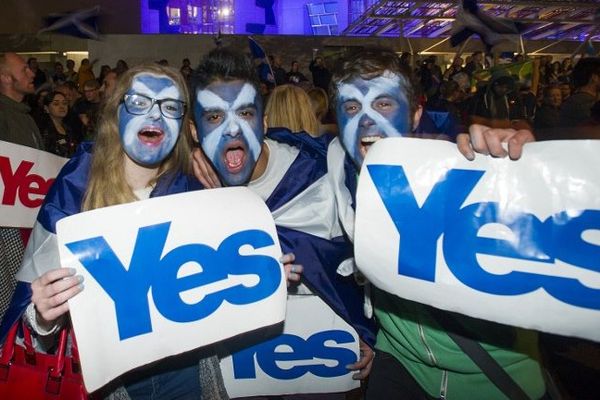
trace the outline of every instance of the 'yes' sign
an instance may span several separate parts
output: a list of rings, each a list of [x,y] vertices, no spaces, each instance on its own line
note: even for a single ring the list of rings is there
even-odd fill
[[[57,230],[62,266],[74,268],[84,277],[84,290],[69,302],[74,329],[77,336],[84,378],[88,392],[97,389],[124,372],[160,359],[197,348],[252,330],[280,322],[285,316],[286,282],[279,260],[281,252],[271,214],[263,201],[245,187],[191,192],[89,211],[58,221]],[[115,360],[114,354],[128,354]]]
[[[0,141],[0,226],[7,226],[25,228],[31,228],[34,224],[39,208],[43,201],[45,196],[62,166],[66,163],[67,159],[36,149],[7,142]]]
[[[357,265],[376,286],[401,297],[484,319],[561,334],[600,340],[600,169],[594,160],[600,150],[600,141],[534,143],[526,146],[522,160],[515,161],[479,156],[473,163],[464,159],[451,143],[413,139],[386,140],[370,149],[361,172],[357,201],[355,244]]]
[[[230,345],[237,350],[231,355],[221,359],[221,369],[227,392],[231,398],[261,395],[272,395],[344,392],[359,387],[359,381],[351,379],[355,371],[347,370],[347,366],[356,362],[359,357],[359,340],[356,331],[347,323],[333,312],[325,302],[315,295],[289,295],[283,333],[258,343],[239,343],[245,339],[243,335]]]

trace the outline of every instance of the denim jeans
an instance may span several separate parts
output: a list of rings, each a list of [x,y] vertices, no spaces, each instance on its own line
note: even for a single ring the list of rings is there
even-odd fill
[[[199,377],[199,368],[197,362],[196,364],[182,368],[159,373],[143,379],[134,383],[125,385],[126,390],[132,400],[201,400],[201,389]]]

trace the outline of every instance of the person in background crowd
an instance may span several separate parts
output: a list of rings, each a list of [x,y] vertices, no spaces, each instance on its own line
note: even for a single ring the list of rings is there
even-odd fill
[[[75,151],[79,143],[78,138],[74,137],[74,133],[65,121],[68,111],[68,100],[61,92],[55,91],[49,93],[44,99],[43,105],[45,114],[43,118],[38,125],[45,144],[46,151],[50,152],[63,157],[71,157]]]
[[[189,82],[191,79],[193,72],[193,68],[192,70],[191,66],[186,65],[182,65],[180,68],[180,72],[187,82]]]
[[[559,119],[562,101],[562,94],[559,86],[553,85],[544,88],[544,95],[542,105],[537,110],[535,116],[534,124],[537,140],[543,140],[543,129],[552,128],[559,126]]]
[[[447,81],[451,79],[457,74],[463,71],[463,59],[458,56],[454,58],[452,63],[448,69],[443,73],[443,80]]]
[[[561,83],[571,83],[572,78],[571,75],[573,71],[573,60],[571,57],[567,57],[563,59],[561,67],[562,73],[561,80],[560,78]]]
[[[66,82],[67,80],[67,76],[64,72],[63,64],[59,62],[55,62],[53,74],[51,76],[52,83],[56,86],[60,85]]]
[[[437,132],[442,133],[448,136],[449,140],[455,141],[458,134],[466,132],[466,128],[462,123],[462,117],[459,109],[457,103],[461,96],[461,92],[458,83],[452,80],[442,82],[440,86],[438,95],[428,100],[424,110],[432,120],[435,125]]]
[[[561,69],[561,64],[559,61],[551,62],[548,72],[546,76],[546,80],[547,84],[554,85],[560,83],[563,73]]]
[[[531,129],[522,101],[516,92],[517,86],[515,79],[502,69],[498,69],[493,72],[489,82],[484,89],[474,97],[471,103],[470,118],[470,124],[478,124],[498,128]]]
[[[34,86],[36,90],[48,81],[47,75],[43,70],[39,68],[39,65],[36,57],[31,57],[26,61],[30,69],[34,74]]]
[[[299,65],[298,61],[294,60],[291,64],[291,69],[286,75],[286,79],[287,83],[296,84],[297,86],[301,82],[307,81],[307,79],[303,73],[299,71]]]
[[[312,75],[313,81],[314,86],[321,88],[327,92],[328,92],[331,79],[331,73],[325,64],[323,57],[317,55],[316,50],[313,53],[313,59],[309,65],[309,69]]]
[[[102,85],[100,90],[102,94],[102,98],[105,99],[109,97],[112,93],[116,86],[116,82],[118,78],[116,70],[111,70],[106,73],[102,82]]]
[[[118,76],[122,75],[123,73],[129,69],[128,65],[124,60],[120,59],[119,59],[116,64],[115,69],[117,73]]]
[[[304,90],[294,85],[288,84],[276,86],[270,95],[265,108],[265,116],[270,127],[275,128],[285,128],[289,130],[293,133],[305,132],[314,137],[319,136],[319,125],[316,116],[313,112],[308,95]]]
[[[75,67],[75,63],[72,59],[67,59],[66,64],[65,64],[67,69],[65,70],[66,81],[74,82],[77,83],[77,73],[74,69]]]
[[[400,57],[400,63],[408,69],[406,70],[411,70],[411,57],[412,59],[411,53],[407,52],[403,52]]]
[[[318,132],[318,136],[327,134],[335,136],[338,132],[336,123],[327,123],[326,121],[329,111],[329,102],[327,93],[323,89],[314,87],[308,90],[307,93],[310,99],[312,109],[317,119],[319,127]]]
[[[35,90],[33,82],[34,75],[23,58],[15,53],[0,54],[0,140],[37,149],[43,149],[43,141],[35,122],[29,114],[29,107],[23,103],[24,97],[29,94],[33,94]],[[15,275],[22,260],[24,250],[24,246],[20,230],[16,228],[0,226],[0,323],[3,318],[16,285]]]
[[[562,102],[567,101],[565,100],[571,96],[572,89],[570,83],[561,83],[559,86],[559,87],[561,91],[562,98]]]
[[[273,72],[275,80],[276,85],[281,85],[287,83],[287,79],[286,76],[287,72],[285,70],[282,66],[282,62],[281,57],[278,53],[273,55],[269,55],[269,58]]]
[[[89,140],[93,138],[95,133],[95,128],[99,111],[101,99],[100,86],[95,78],[86,82],[83,86],[84,98],[77,102],[74,106],[74,111],[81,122],[83,131],[84,139]]]
[[[480,70],[484,69],[484,57],[482,52],[477,51],[472,54],[470,61],[466,62],[463,72],[468,73],[469,77],[473,77],[473,74]]]
[[[95,80],[95,76],[93,72],[93,66],[97,61],[96,59],[91,63],[89,59],[85,58],[81,61],[80,67],[78,71],[77,83],[80,90],[84,90],[84,84],[91,80]]]
[[[193,69],[191,63],[190,59],[188,58],[184,58],[182,61],[182,67],[190,67],[190,69]]]
[[[104,78],[106,74],[110,71],[111,71],[111,67],[108,65],[105,64],[101,66],[99,75],[97,78],[98,83],[101,85],[103,84]]]
[[[561,109],[559,121],[560,126],[567,127],[577,126],[583,123],[589,119],[591,115],[591,108],[598,99],[600,91],[600,57],[581,58],[574,68],[572,74],[574,93],[563,102]]]
[[[82,141],[84,128],[79,117],[76,113],[75,106],[80,100],[82,96],[78,90],[75,81],[68,81],[63,84],[56,87],[55,90],[62,93],[66,98],[68,102],[68,113],[64,120],[69,127],[73,134],[77,139],[78,143]]]

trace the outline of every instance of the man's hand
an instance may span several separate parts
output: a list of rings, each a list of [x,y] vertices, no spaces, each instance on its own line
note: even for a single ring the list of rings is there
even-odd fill
[[[356,380],[361,380],[366,379],[370,372],[375,354],[373,350],[361,339],[359,346],[360,356],[359,360],[355,363],[347,366],[346,368],[353,371],[359,371],[351,377]]]
[[[217,188],[222,186],[218,177],[204,153],[200,148],[195,148],[192,153],[192,163],[194,174],[196,177],[205,188]]]
[[[302,271],[303,273],[303,266],[299,264],[294,264],[295,258],[294,253],[287,253],[280,258],[280,261],[284,266],[287,284],[289,287],[291,283],[296,284],[300,282]]]
[[[469,127],[469,133],[462,133],[457,136],[457,145],[461,153],[469,160],[475,159],[475,152],[496,157],[506,157],[507,155],[513,160],[520,158],[522,154],[523,144],[535,141],[535,137],[531,131],[527,129],[499,128],[491,128],[487,126],[478,124],[474,124]],[[508,151],[503,147],[503,143],[508,143]]]

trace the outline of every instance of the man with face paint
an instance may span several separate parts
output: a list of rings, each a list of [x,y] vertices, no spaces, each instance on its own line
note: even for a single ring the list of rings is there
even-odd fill
[[[43,344],[56,345],[55,335],[68,320],[68,300],[83,290],[82,277],[74,275],[74,269],[58,268],[60,262],[56,231],[56,223],[63,218],[83,211],[165,195],[183,192],[197,188],[196,180],[190,173],[191,136],[189,130],[189,114],[185,111],[188,95],[186,83],[177,71],[153,64],[129,69],[118,82],[113,93],[107,98],[95,143],[83,143],[76,154],[64,166],[46,197],[40,211],[26,250],[23,263],[17,277],[19,281],[13,301],[0,327],[0,341],[8,330],[22,315]],[[217,356],[212,356],[199,361],[190,357],[173,357],[124,376],[94,395],[111,399],[159,398],[164,399],[227,399],[221,376]],[[116,391],[107,393],[116,386]]]
[[[215,81],[196,91],[195,105],[194,110],[198,130],[201,134],[201,145],[205,153],[210,160],[224,183],[229,186],[245,185],[249,182],[262,152],[264,134],[263,111],[262,99],[254,86],[249,82],[239,79],[228,81]],[[267,152],[262,158],[268,157]],[[258,170],[256,175],[262,171]]]
[[[507,398],[456,344],[438,324],[431,307],[409,301],[373,288],[374,312],[379,325],[375,355],[367,390],[367,399],[430,399]],[[328,163],[343,226],[349,237],[353,238],[356,177],[370,145],[381,138],[410,135],[419,118],[419,112],[409,76],[393,52],[380,49],[367,49],[342,60],[333,77],[334,95],[341,140],[334,139],[328,149]],[[539,364],[536,360],[537,350],[536,343],[522,340],[536,335],[521,330],[463,316],[453,315],[457,322],[473,335],[532,399],[542,397],[546,391]],[[470,128],[470,134],[460,134],[457,140],[458,147],[468,160],[474,158],[473,150],[498,156],[510,155],[514,159],[519,158],[523,143],[534,140],[531,132],[525,130],[497,129],[477,125]],[[508,152],[502,148],[501,142],[509,142]]]
[[[194,155],[196,175],[206,186],[235,185],[246,185],[264,199],[273,214],[283,251],[295,253],[296,262],[304,266],[301,290],[318,295],[340,316],[355,328],[363,342],[361,346],[365,356],[350,368],[361,371],[354,376],[362,380],[368,372],[365,368],[373,356],[369,346],[374,343],[374,323],[363,315],[362,290],[352,278],[337,273],[338,266],[352,255],[351,244],[344,238],[338,219],[332,189],[327,175],[326,144],[321,144],[307,134],[294,134],[284,129],[269,130],[269,138],[265,139],[262,102],[254,69],[248,59],[230,50],[221,48],[213,50],[201,63],[194,78],[193,107],[198,139],[204,153],[217,174],[219,183],[206,178],[207,168],[203,153],[197,148]]]

